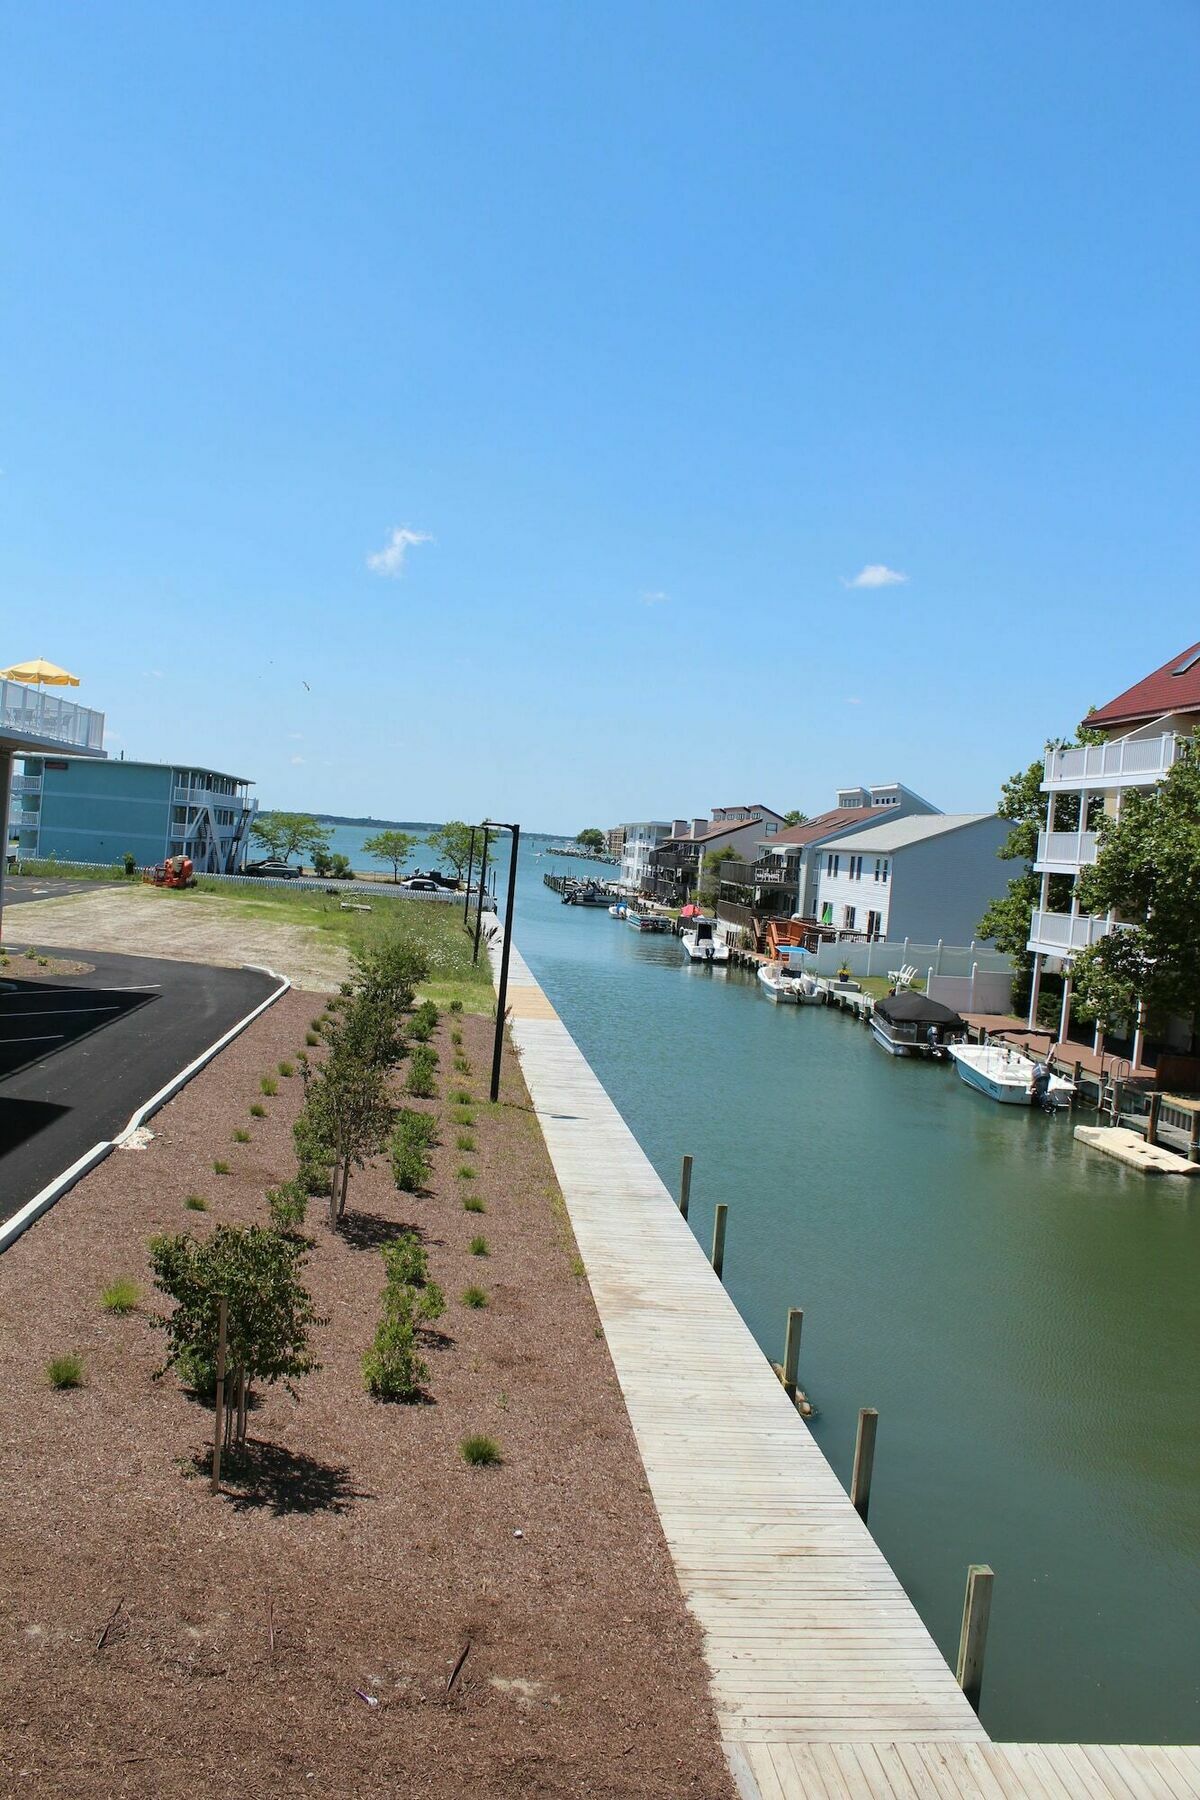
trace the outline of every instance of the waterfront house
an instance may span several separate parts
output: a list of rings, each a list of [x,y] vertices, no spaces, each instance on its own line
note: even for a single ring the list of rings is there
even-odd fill
[[[898,942],[907,938],[918,942],[964,944],[973,941],[986,906],[1005,888],[1005,874],[997,855],[1008,834],[1009,824],[994,813],[913,815],[905,818],[891,818],[855,833],[837,835],[821,844],[817,874],[816,917],[832,929]]]
[[[622,834],[620,884],[634,892],[640,892],[648,877],[651,856],[654,850],[672,834],[671,821],[642,821],[625,824],[617,828]]]
[[[857,833],[883,821],[915,815],[936,815],[940,810],[900,782],[845,787],[837,791],[835,807],[817,817],[757,840],[754,865],[744,871],[732,863],[723,870],[723,880],[754,888],[754,912],[763,917],[813,916],[820,854],[827,841]]]
[[[258,809],[245,778],[199,767],[135,761],[94,760],[76,754],[25,756],[23,775],[14,782],[14,810],[10,823],[23,857],[114,864],[129,852],[142,867],[180,853],[191,858],[198,873],[233,873],[244,859],[249,828]]]
[[[1090,915],[1080,910],[1077,890],[1080,874],[1097,859],[1099,814],[1119,818],[1123,796],[1133,789],[1151,789],[1165,777],[1200,724],[1200,645],[1195,643],[1082,720],[1082,727],[1105,734],[1104,743],[1071,748],[1046,747],[1042,791],[1047,797],[1046,827],[1040,832],[1035,867],[1041,878],[1039,903],[1032,913],[1028,946],[1033,958],[1029,1022],[1035,1025],[1043,972],[1064,974],[1059,1036],[1064,1041],[1069,1031],[1072,995],[1070,957],[1121,926],[1115,915]],[[1065,876],[1071,879],[1071,905],[1066,912],[1049,908],[1051,876]],[[1137,1018],[1131,1059],[1136,1068],[1144,1049],[1144,1019]],[[1187,1044],[1191,1027],[1167,1034]]]
[[[751,855],[757,838],[773,836],[786,828],[783,816],[760,803],[712,808],[711,818],[674,819],[670,835],[653,851],[643,890],[668,905],[678,904],[699,890],[706,857],[731,849],[739,859]]]

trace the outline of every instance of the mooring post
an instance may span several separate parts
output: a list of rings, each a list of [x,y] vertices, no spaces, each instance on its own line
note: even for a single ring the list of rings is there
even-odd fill
[[[723,1267],[728,1207],[726,1203],[717,1203],[715,1210],[711,1260],[713,1269],[719,1279],[723,1279]]]
[[[688,1218],[693,1161],[693,1157],[685,1153],[682,1158],[679,1198],[679,1211],[684,1220]]]
[[[1192,1113],[1188,1153],[1188,1162],[1195,1163],[1200,1161],[1200,1105]]]
[[[865,1523],[868,1515],[878,1419],[877,1409],[867,1407],[859,1410],[850,1494],[852,1504]]]
[[[1158,1142],[1158,1130],[1162,1096],[1160,1092],[1153,1092],[1150,1097],[1146,1139],[1148,1146],[1156,1146]]]
[[[798,1366],[804,1310],[797,1308],[788,1308],[782,1380],[785,1392],[789,1400],[795,1403],[798,1381]]]
[[[211,1491],[215,1494],[219,1491],[221,1458],[224,1422],[224,1393],[227,1333],[227,1298],[222,1296],[219,1302],[215,1405],[214,1440],[211,1481]]]
[[[956,1673],[957,1682],[971,1706],[978,1714],[991,1601],[993,1572],[989,1565],[971,1565],[968,1570]]]

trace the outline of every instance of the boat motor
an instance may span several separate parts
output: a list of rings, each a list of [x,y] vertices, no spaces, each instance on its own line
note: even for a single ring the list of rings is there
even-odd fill
[[[1047,1113],[1055,1111],[1055,1107],[1049,1096],[1051,1072],[1046,1064],[1037,1064],[1033,1071],[1030,1087],[1030,1095],[1031,1103]]]

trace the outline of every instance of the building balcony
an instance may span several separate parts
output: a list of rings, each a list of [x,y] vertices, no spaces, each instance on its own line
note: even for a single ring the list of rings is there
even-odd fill
[[[1129,786],[1148,786],[1161,779],[1184,752],[1184,742],[1171,732],[1152,738],[1125,738],[1103,744],[1048,751],[1045,759],[1043,791],[1119,788]]]
[[[10,739],[14,748],[65,750],[77,753],[103,755],[104,714],[60,698],[57,694],[23,683],[0,680],[0,743]]]
[[[1063,957],[1085,949],[1119,928],[1106,916],[1098,915],[1058,913],[1036,910],[1032,913],[1030,933],[1027,948],[1032,952]]]
[[[1089,831],[1061,832],[1040,831],[1034,868],[1040,872],[1072,874],[1095,863],[1098,849],[1098,833]]]
[[[42,780],[40,776],[23,776],[14,776],[11,781],[11,792],[13,796],[26,795],[40,796],[42,789]]]
[[[799,859],[776,857],[767,857],[754,865],[753,876],[755,885],[762,887],[796,887],[799,877]]]

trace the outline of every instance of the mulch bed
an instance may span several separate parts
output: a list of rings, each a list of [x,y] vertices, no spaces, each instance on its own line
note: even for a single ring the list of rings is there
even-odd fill
[[[145,1241],[159,1231],[265,1219],[264,1189],[294,1172],[290,1127],[303,1099],[298,1075],[262,1100],[258,1077],[302,1047],[314,996],[289,993],[156,1117],[149,1147],[115,1153],[0,1258],[0,1442],[2,1446],[0,1786],[29,1793],[99,1795],[714,1796],[732,1795],[711,1709],[698,1629],[684,1607],[539,1129],[510,1053],[501,1108],[477,1107],[476,1154],[463,1155],[445,1118],[430,1194],[399,1195],[383,1162],[353,1177],[344,1231],[332,1235],[314,1201],[306,1280],[327,1323],[317,1335],[322,1369],[301,1383],[298,1400],[269,1389],[251,1417],[249,1462],[212,1497],[206,1478],[213,1417],[169,1374],[156,1381],[165,1339],[147,1323],[162,1301],[149,1285]],[[365,1395],[359,1362],[375,1331],[384,1279],[379,1247],[403,1223],[419,1227],[448,1306],[431,1349],[427,1403],[383,1406]],[[474,1094],[486,1092],[491,1023],[461,1018]],[[119,1274],[143,1281],[142,1309],[123,1319],[102,1312],[100,1291]],[[87,1385],[64,1393],[49,1388],[46,1362],[69,1350],[83,1357]],[[468,1468],[458,1444],[477,1431],[501,1444],[500,1467]],[[437,1029],[440,1095],[456,1086],[447,1018]],[[458,1297],[473,1282],[488,1290],[489,1307],[473,1312]],[[464,1188],[485,1198],[485,1216],[462,1209]],[[482,1231],[491,1253],[478,1259],[466,1247]],[[193,1192],[211,1202],[207,1214],[183,1208]]]

